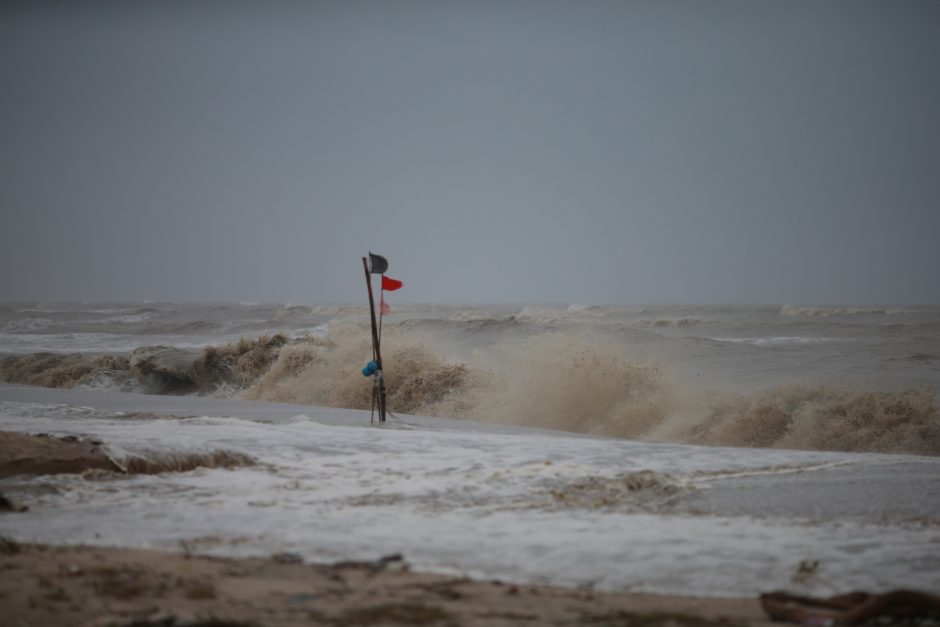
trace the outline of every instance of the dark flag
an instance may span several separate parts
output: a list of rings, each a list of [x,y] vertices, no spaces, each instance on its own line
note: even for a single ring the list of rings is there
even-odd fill
[[[384,274],[388,268],[388,262],[386,258],[380,255],[377,255],[369,252],[369,271],[373,274]]]

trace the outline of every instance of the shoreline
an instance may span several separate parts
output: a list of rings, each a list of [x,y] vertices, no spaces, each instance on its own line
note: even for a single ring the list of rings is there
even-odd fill
[[[521,585],[416,572],[397,554],[373,562],[303,563],[297,555],[285,553],[265,558],[226,558],[139,549],[31,544],[0,540],[0,614],[18,626],[123,627],[156,625],[279,626],[308,625],[580,625],[748,625],[766,627],[774,624],[766,618],[756,598],[703,598],[600,591],[533,584]]]
[[[519,583],[413,571],[402,555],[392,555],[373,561],[349,561],[334,563],[305,563],[298,554],[280,553],[265,557],[219,557],[198,554],[181,542],[181,552],[134,548],[19,542],[0,536],[0,614],[17,626],[112,627],[188,626],[219,627],[318,625],[432,625],[451,626],[552,624],[557,625],[769,625],[756,598],[726,598],[601,591],[584,588]],[[0,432],[0,477],[126,471],[100,448],[101,442],[75,438]],[[4,498],[6,516],[15,516],[29,507]]]

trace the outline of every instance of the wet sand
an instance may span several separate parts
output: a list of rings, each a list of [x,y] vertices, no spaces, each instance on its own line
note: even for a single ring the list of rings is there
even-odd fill
[[[302,564],[290,553],[263,559],[231,559],[142,550],[92,547],[70,547],[18,544],[3,540],[0,545],[0,622],[13,626],[84,626],[247,625],[270,626],[307,625],[439,625],[443,626],[508,625],[769,625],[756,599],[704,599],[624,593],[603,593],[586,590],[474,580],[411,572],[406,562],[395,555],[380,561],[318,565]]]
[[[119,471],[119,466],[100,448],[101,442],[82,440],[74,437],[60,438],[43,435],[31,435],[7,432],[0,432],[0,478],[26,474],[47,474],[78,473],[94,469]]]

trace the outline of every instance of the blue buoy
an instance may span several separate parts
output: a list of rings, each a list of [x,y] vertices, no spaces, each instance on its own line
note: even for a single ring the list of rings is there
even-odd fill
[[[373,375],[376,371],[378,369],[378,365],[376,361],[373,360],[368,362],[366,366],[362,370],[362,374],[367,377]]]

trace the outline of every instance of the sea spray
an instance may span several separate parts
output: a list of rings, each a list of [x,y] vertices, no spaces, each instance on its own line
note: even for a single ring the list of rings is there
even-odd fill
[[[521,424],[624,437],[638,437],[663,419],[669,407],[669,391],[659,367],[629,362],[610,347],[558,334],[547,334],[477,350],[471,364],[452,362],[427,347],[419,335],[399,329],[385,338],[386,383],[390,409],[398,412]],[[243,398],[364,409],[371,407],[371,389],[363,382],[359,366],[370,354],[370,348],[359,329],[347,326],[332,329],[327,338],[307,338],[282,349],[268,372],[242,394]]]
[[[368,410],[371,405],[371,388],[361,375],[361,364],[371,356],[371,346],[356,329],[347,326],[333,329],[327,338],[308,337],[282,349],[270,369],[241,395],[246,399],[301,403]],[[466,368],[461,364],[453,364],[440,359],[420,343],[410,343],[386,339],[384,354],[386,362],[393,365],[385,373],[389,407],[394,411],[404,413],[422,413],[463,384]]]
[[[695,309],[626,311],[618,318],[609,311],[527,310],[480,310],[461,314],[431,308],[428,315],[385,324],[383,343],[390,410],[403,414],[426,414],[483,421],[532,425],[611,436],[715,445],[930,454],[940,454],[940,414],[932,387],[906,384],[905,378],[880,377],[878,390],[858,380],[828,385],[772,387],[776,382],[799,380],[780,376],[780,363],[863,364],[873,350],[868,342],[857,352],[854,337],[862,331],[830,320],[839,316],[812,316],[811,328],[799,316],[774,310],[703,310],[708,319]],[[6,381],[58,387],[90,385],[97,381],[136,382],[151,393],[201,393],[359,409],[371,407],[371,388],[360,369],[373,356],[360,310],[354,317],[332,319],[322,336],[303,333],[318,314],[302,308],[289,308],[304,326],[291,334],[271,334],[203,348],[180,346],[139,347],[129,355],[105,355],[36,353],[10,356],[0,361],[0,378]],[[890,314],[892,319],[914,316],[902,330],[876,322],[867,333],[890,339],[890,357],[877,352],[879,372],[931,372],[937,356],[923,350],[938,324],[930,311],[911,314]],[[715,342],[696,335],[696,326],[725,325],[721,334],[742,336],[843,335],[840,342],[788,343]],[[743,390],[729,385],[741,381],[727,372],[755,373]],[[716,363],[739,370],[710,372],[702,364]],[[910,343],[897,347],[899,333],[911,335]],[[687,355],[695,365],[678,374]],[[731,324],[718,321],[718,315],[737,316]]]
[[[388,402],[392,411],[552,428],[617,437],[658,439],[714,445],[829,450],[940,454],[940,414],[932,387],[924,387],[898,392],[859,391],[835,386],[782,386],[739,395],[712,392],[706,395],[687,391],[690,387],[668,380],[657,364],[630,361],[616,348],[585,336],[549,332],[476,349],[467,363],[452,361],[427,346],[433,339],[407,326],[391,331],[386,339]],[[363,409],[371,407],[371,388],[361,380],[360,363],[371,354],[359,324],[337,325],[326,338],[306,338],[282,347],[270,368],[241,395],[246,398]]]
[[[519,424],[622,437],[638,437],[664,418],[669,408],[670,391],[658,366],[632,362],[610,347],[583,337],[546,333],[521,340],[505,342],[477,352],[474,360],[479,366],[468,373],[466,384],[428,409],[431,414],[485,421]]]

